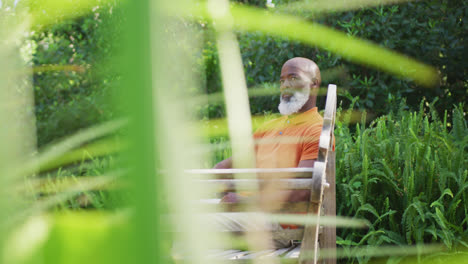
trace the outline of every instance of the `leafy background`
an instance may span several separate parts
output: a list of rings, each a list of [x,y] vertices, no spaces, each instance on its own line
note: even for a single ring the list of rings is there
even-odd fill
[[[277,111],[278,98],[275,93],[281,65],[289,58],[299,56],[310,58],[317,62],[323,73],[323,86],[334,82],[339,88],[340,118],[335,131],[337,139],[337,195],[338,215],[365,218],[371,222],[369,230],[339,230],[338,244],[349,251],[356,245],[407,245],[425,243],[442,243],[453,252],[468,248],[467,167],[467,154],[468,132],[466,121],[467,81],[466,27],[467,1],[422,1],[348,11],[338,11],[325,14],[302,10],[289,12],[337,29],[349,35],[367,39],[436,67],[440,74],[440,82],[432,88],[424,88],[409,80],[403,80],[365,66],[355,64],[329,52],[284,38],[272,37],[260,32],[237,32],[246,79],[250,90],[260,87],[270,91],[270,95],[250,97],[251,113],[261,116]],[[34,69],[33,82],[39,147],[45,147],[84,128],[118,117],[121,109],[113,103],[116,84],[120,82],[121,74],[108,66],[117,62],[112,55],[120,48],[119,30],[124,20],[120,6],[115,3],[102,3],[87,14],[30,31],[28,40],[21,49],[23,56]],[[188,87],[190,93],[199,90],[210,95],[219,94],[222,86],[214,29],[208,21],[200,19],[189,22],[183,21],[180,25],[194,31],[192,36],[201,41],[201,47],[193,47],[184,40],[178,41],[179,48],[194,58],[193,72],[200,77],[200,87]],[[33,200],[40,201],[63,190],[63,184],[68,178],[79,179],[101,175],[114,168],[119,161],[119,155],[94,155],[91,146],[84,157],[66,167],[45,172],[39,176],[47,181],[40,191],[31,191]],[[105,187],[76,193],[55,206],[53,210],[114,210],[127,203],[126,193]],[[207,103],[197,105],[197,117],[206,121],[225,117],[224,102],[209,99]],[[230,155],[229,138],[225,135],[209,137],[216,150],[208,167]],[[350,110],[366,110],[367,115],[356,121]],[[62,236],[69,226],[58,226],[54,235],[66,241]],[[245,1],[238,3],[264,8],[264,1]],[[363,263],[370,261],[369,256],[360,256],[347,261]],[[295,1],[276,1],[277,5]],[[52,253],[45,250],[46,256],[55,257]],[[403,259],[395,256],[395,262]]]
[[[360,99],[353,105],[359,109],[365,109],[377,116],[398,108],[402,99],[406,99],[406,109],[417,110],[422,98],[432,102],[437,96],[438,100],[434,106],[439,114],[443,114],[445,107],[467,101],[468,86],[466,80],[468,65],[465,59],[468,55],[465,47],[468,28],[463,19],[467,12],[467,1],[427,1],[364,9],[355,11],[335,12],[327,15],[299,14],[357,37],[371,40],[382,46],[405,54],[435,67],[440,71],[440,83],[432,88],[424,88],[408,80],[403,80],[367,67],[354,64],[328,52],[283,38],[271,37],[262,33],[237,33],[248,87],[277,87],[278,77],[282,64],[289,58],[299,56],[313,59],[325,74],[323,84],[334,83],[339,87],[339,101],[343,101],[343,107],[348,107],[356,96]],[[119,9],[111,4],[96,7],[93,12],[83,17],[67,21],[33,33],[27,52],[32,55],[32,65],[47,65],[51,64],[66,65],[71,64],[80,66],[81,71],[49,72],[35,72],[34,77],[38,122],[39,146],[94,123],[112,118],[112,112],[105,99],[111,96],[111,87],[119,76],[100,66],[109,61],[118,41],[118,27],[109,25],[120,25]],[[197,64],[192,67],[201,77],[201,89],[208,93],[220,92],[222,87],[215,36],[212,26],[206,21],[185,25],[195,31],[194,35],[203,42],[203,47],[189,53]],[[251,113],[277,112],[278,97],[251,97]],[[221,101],[199,106],[200,117],[212,118],[225,116],[224,106]],[[239,1],[246,4],[264,6],[264,1]],[[181,40],[181,50],[191,50],[195,48],[185,46]],[[77,121],[67,123],[69,115]]]

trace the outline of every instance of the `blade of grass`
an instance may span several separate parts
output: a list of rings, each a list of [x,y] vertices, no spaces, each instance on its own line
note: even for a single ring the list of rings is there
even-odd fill
[[[36,66],[32,67],[33,73],[46,72],[53,71],[57,71],[76,72],[83,73],[86,71],[86,67],[85,67],[81,65],[38,65],[40,66]]]
[[[6,224],[11,215],[16,213],[20,205],[20,200],[18,196],[9,196],[8,191],[15,187],[12,183],[24,176],[23,174],[14,174],[9,171],[12,167],[21,166],[36,152],[36,133],[34,110],[34,94],[32,86],[31,71],[20,57],[20,44],[24,39],[25,34],[29,29],[28,17],[23,20],[19,18],[15,12],[0,9],[0,122],[1,126],[0,131],[0,248],[0,261],[4,261],[4,246],[10,242],[6,239],[11,232],[11,227]]]
[[[367,8],[384,5],[389,5],[402,3],[414,1],[415,0],[348,0],[345,2],[333,0],[334,1],[324,0],[313,1],[306,0],[304,1],[280,5],[277,6],[276,9],[281,11],[294,12],[301,11],[299,12],[307,11],[316,14],[334,12],[340,12],[347,11],[364,8]]]
[[[84,182],[82,181],[78,181],[70,186],[66,188],[60,193],[51,196],[41,201],[35,203],[23,210],[18,212],[16,215],[12,215],[8,220],[7,226],[10,226],[22,221],[23,219],[27,219],[29,216],[41,213],[52,207],[57,205],[65,201],[82,192],[101,188],[108,185],[116,180],[123,175],[123,172],[116,171],[111,173],[90,179]]]
[[[201,131],[203,137],[209,137],[228,136],[229,132],[228,127],[228,119],[211,119],[207,120],[199,121],[197,125],[201,127]],[[252,126],[252,131],[254,131],[264,123],[279,116],[279,114],[268,114],[270,115],[258,116],[251,116]],[[349,115],[349,124],[359,123],[362,119],[364,112],[358,110],[354,110],[347,113]],[[371,120],[374,116],[374,114],[366,112],[366,120]],[[344,115],[340,115],[336,118],[342,122],[347,121],[348,120],[344,120]]]
[[[337,258],[345,258],[368,257],[373,257],[396,256],[408,256],[422,254],[432,254],[438,252],[442,252],[446,250],[445,246],[438,244],[425,244],[427,245],[405,246],[374,246],[354,247],[348,250],[344,250],[338,248],[336,254]],[[320,258],[326,258],[331,255],[329,250],[323,249],[320,252]]]
[[[21,167],[9,168],[9,173],[14,174],[31,174],[40,168],[52,168],[62,164],[59,162],[62,156],[71,150],[87,142],[97,138],[102,137],[118,130],[126,124],[126,120],[120,120],[116,121],[111,121],[85,129],[67,138],[44,149],[43,151],[27,162]]]
[[[153,76],[153,70],[161,70],[162,60],[155,64],[152,63],[152,45],[158,53],[161,48],[160,44],[163,37],[162,21],[160,12],[150,14],[152,4],[159,6],[162,1],[139,0],[122,2],[126,21],[123,25],[123,54],[117,66],[119,72],[123,72],[120,94],[120,103],[127,106],[126,110],[129,117],[129,148],[124,154],[130,171],[124,176],[130,184],[130,190],[133,198],[130,204],[134,210],[131,221],[132,223],[128,251],[134,263],[167,263],[168,259],[163,250],[170,242],[171,238],[163,235],[161,231],[164,227],[158,217],[164,209],[163,192],[164,185],[161,174],[154,173],[160,165],[160,157],[165,154],[158,151],[157,136],[161,137],[159,129],[160,121],[155,114],[155,105],[154,98],[158,96],[152,88],[153,80],[164,80],[165,76],[157,75]],[[152,28],[152,20],[158,21],[157,26]],[[153,38],[158,41],[153,42]]]
[[[124,150],[126,148],[126,144],[119,141],[113,138],[106,138],[89,144],[83,147],[69,151],[65,152],[61,155],[49,160],[47,163],[43,163],[39,165],[39,172],[47,171],[53,169],[66,165],[77,162],[81,162],[98,157],[113,154],[120,151]]]
[[[236,37],[232,31],[232,18],[230,13],[228,0],[208,0],[208,6],[210,15],[215,21],[214,26],[216,34],[218,52],[220,59],[220,65],[223,83],[223,87],[227,111],[227,115],[229,127],[229,134],[231,139],[233,168],[256,168],[255,163],[254,146],[250,116],[250,111],[245,76],[243,70],[241,56]],[[246,237],[251,250],[256,251],[264,250],[270,248],[271,238],[269,232],[260,232],[257,234],[246,233]],[[261,216],[251,218],[252,222],[261,225],[266,225],[265,219]],[[234,178],[256,178],[255,174],[248,173],[246,174],[234,174]],[[254,259],[253,263],[276,263],[276,260],[262,261]],[[251,186],[255,189],[259,186]],[[257,206],[253,203],[252,207]]]
[[[371,42],[357,38],[348,36],[344,33],[316,23],[306,21],[306,20],[287,15],[273,14],[253,8],[237,5],[233,5],[232,11],[236,27],[241,30],[252,31],[260,31],[274,36],[287,37],[310,45],[314,45],[342,56],[351,61],[367,65],[387,72],[403,78],[409,78],[420,84],[428,87],[436,84],[438,79],[438,75],[435,69],[410,58],[379,46]]]
[[[270,35],[284,38],[284,37],[327,50],[340,55],[345,59],[381,70],[402,78],[407,78],[427,87],[431,87],[437,84],[439,78],[436,69],[406,56],[382,47],[369,41],[350,36],[344,33],[322,25],[318,23],[312,22],[290,15],[273,13],[257,8],[234,4],[231,7],[234,27],[239,30],[244,31],[259,31]],[[181,10],[176,10],[172,9],[168,10],[174,14],[180,14],[188,17],[199,16],[206,18],[211,18],[203,5],[199,3],[198,5],[193,5]]]
[[[369,226],[368,220],[360,219],[354,219],[343,217],[320,216],[320,222],[322,226],[334,226],[338,227],[359,228],[365,228]],[[308,224],[313,224],[317,223],[317,217],[312,215],[297,215],[275,214],[271,214],[266,216],[270,221],[275,221],[283,223],[303,225]]]

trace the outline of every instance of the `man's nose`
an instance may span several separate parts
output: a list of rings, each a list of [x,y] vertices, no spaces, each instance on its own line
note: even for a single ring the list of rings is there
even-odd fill
[[[280,86],[280,89],[282,93],[285,89],[287,89],[291,88],[290,83],[288,80],[284,80]]]

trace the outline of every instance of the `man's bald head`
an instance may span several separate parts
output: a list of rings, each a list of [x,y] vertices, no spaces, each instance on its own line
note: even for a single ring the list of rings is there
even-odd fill
[[[316,87],[319,87],[321,83],[321,76],[319,68],[315,62],[309,59],[301,57],[296,57],[291,59],[290,59],[283,64],[282,69],[282,74],[285,69],[297,69],[303,72],[314,82]]]
[[[285,62],[281,70],[280,83],[280,88],[281,94],[279,108],[280,113],[284,115],[288,115],[296,113],[301,113],[315,107],[317,94],[321,83],[321,77],[319,68],[313,61],[306,58],[296,57]]]

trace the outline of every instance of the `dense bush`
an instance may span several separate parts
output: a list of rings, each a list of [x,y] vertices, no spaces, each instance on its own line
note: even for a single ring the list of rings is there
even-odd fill
[[[345,216],[353,216],[370,220],[370,230],[342,230],[339,235],[338,243],[342,245],[374,245],[393,244],[402,245],[420,243],[443,243],[449,248],[463,247],[468,249],[468,129],[461,105],[440,118],[433,106],[422,101],[419,112],[400,111],[377,118],[367,128],[365,122],[356,125],[356,132],[352,134],[346,124],[348,117],[346,113],[343,122],[337,122],[335,133],[337,140],[336,150],[337,156],[337,214]]]
[[[466,63],[467,51],[464,40],[468,31],[463,19],[467,11],[466,0],[458,1],[436,1],[409,3],[354,11],[333,13],[326,16],[314,17],[308,13],[299,14],[354,36],[375,41],[381,45],[408,55],[434,66],[441,72],[440,86],[430,89],[420,87],[408,80],[402,80],[364,66],[353,64],[336,55],[286,39],[275,38],[259,33],[238,33],[238,37],[247,81],[249,87],[267,86],[275,89],[281,66],[287,59],[297,56],[307,57],[316,61],[324,73],[323,87],[330,83],[338,83],[340,98],[347,107],[354,97],[358,95],[357,107],[367,109],[379,115],[396,109],[402,98],[407,98],[409,108],[416,109],[419,101],[424,97],[431,101],[436,97],[440,98],[435,107],[441,115],[445,107],[467,99]],[[107,101],[118,77],[108,67],[116,44],[120,21],[115,14],[117,10],[112,4],[94,8],[92,13],[74,20],[67,20],[50,27],[33,32],[28,47],[32,54],[32,65],[76,65],[76,70],[50,71],[43,68],[36,71],[34,77],[39,146],[78,130],[114,116]],[[195,24],[196,36],[201,36],[203,47],[195,56],[194,72],[201,77],[203,91],[210,93],[221,91],[222,86],[215,40],[212,27],[204,21]],[[251,98],[251,111],[255,114],[277,111],[278,95]],[[223,102],[200,106],[198,110],[201,116],[207,118],[221,117],[225,115]],[[238,0],[242,3],[264,6],[265,1],[252,1]],[[339,74],[328,74],[339,68]],[[273,1],[277,4],[294,1]]]
[[[358,107],[367,109],[379,115],[396,109],[402,98],[407,98],[408,106],[413,110],[417,109],[419,101],[424,97],[431,101],[437,97],[441,98],[435,106],[439,113],[443,113],[445,106],[467,101],[468,84],[466,80],[468,65],[464,58],[468,57],[465,40],[468,28],[463,20],[468,10],[466,0],[460,1],[427,1],[372,8],[354,11],[333,13],[327,16],[315,17],[307,13],[301,12],[301,16],[308,16],[321,23],[345,32],[349,35],[373,41],[384,47],[400,52],[437,68],[441,76],[440,84],[433,88],[425,88],[417,85],[409,80],[402,80],[364,66],[356,65],[328,52],[285,39],[273,38],[260,33],[238,33],[247,82],[250,87],[266,82],[277,82],[282,64],[291,57],[300,56],[313,59],[323,71],[341,66],[346,70],[345,74],[336,75],[323,81],[325,86],[329,81],[338,84],[340,88],[340,93],[345,103],[349,104],[354,96],[359,96]],[[220,91],[221,87],[216,50],[211,33],[206,33],[208,41],[203,52],[206,69],[207,92]],[[263,5],[254,1],[238,1],[243,3]],[[211,31],[210,27],[204,27],[204,31]],[[264,107],[271,109],[272,105]]]
[[[69,20],[32,32],[27,46],[31,59],[31,64],[35,66],[33,80],[36,108],[38,144],[41,146],[51,141],[68,135],[82,128],[90,126],[113,117],[109,98],[112,94],[112,87],[115,86],[116,74],[111,71],[110,63],[111,55],[114,50],[116,37],[118,33],[118,24],[110,26],[115,21],[115,9],[110,5],[94,8],[92,13],[74,20]]]

